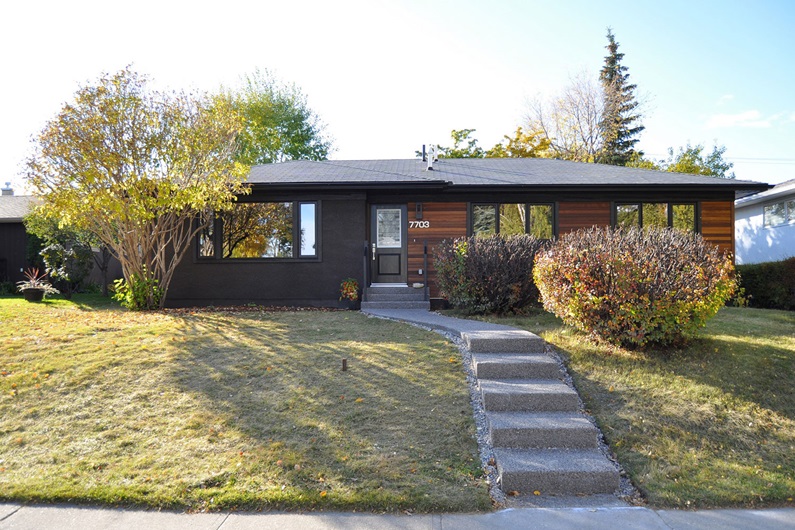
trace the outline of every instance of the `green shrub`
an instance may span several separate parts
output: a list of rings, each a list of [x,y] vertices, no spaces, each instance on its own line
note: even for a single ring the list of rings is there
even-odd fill
[[[504,238],[496,235],[488,237],[475,237],[444,241],[435,248],[434,259],[440,290],[452,306],[470,313],[492,313],[496,314],[521,313],[529,306],[538,304],[538,291],[533,282],[532,272],[536,253],[547,245],[545,241],[526,234]]]
[[[735,290],[734,268],[730,257],[722,254],[717,247],[705,242],[701,236],[670,229],[632,229],[590,228],[565,235],[551,248],[537,257],[534,274],[545,308],[569,324],[600,340],[633,348],[641,348],[651,343],[662,344],[682,343],[722,307]]]
[[[89,246],[74,239],[63,238],[64,240],[51,243],[42,249],[40,253],[47,267],[47,271],[55,282],[57,287],[66,299],[70,299],[73,293],[77,291],[83,281],[90,273],[94,263],[92,250]]]
[[[745,294],[749,306],[753,307],[774,309],[795,310],[795,256],[782,261],[736,266],[740,276],[740,284],[745,290]]]
[[[132,274],[129,280],[121,279],[115,280],[113,286],[114,295],[113,299],[119,301],[123,307],[133,310],[145,310],[158,309],[163,295],[163,289],[160,287],[157,279],[153,277],[144,268],[144,275]]]

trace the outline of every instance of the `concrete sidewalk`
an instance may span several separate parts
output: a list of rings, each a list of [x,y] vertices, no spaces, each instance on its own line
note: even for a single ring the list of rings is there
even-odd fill
[[[383,515],[344,513],[313,513],[299,514],[277,513],[236,513],[184,514],[180,513],[67,506],[24,506],[12,504],[0,504],[0,529],[31,530],[53,529],[64,530],[255,530],[370,530],[509,530],[532,529],[579,529],[608,530],[627,529],[650,530],[704,530],[709,529],[732,530],[788,530],[795,529],[795,509],[682,511],[668,510],[653,510],[639,507],[550,509],[544,508],[508,509],[486,514]]]

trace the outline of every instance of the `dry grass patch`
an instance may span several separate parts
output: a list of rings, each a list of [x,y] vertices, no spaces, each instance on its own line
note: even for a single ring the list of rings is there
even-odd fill
[[[327,509],[449,511],[489,509],[490,503],[480,467],[466,382],[458,352],[436,334],[350,312],[227,312],[133,313],[109,306],[53,300],[43,304],[29,304],[17,298],[0,299],[0,371],[0,498],[7,500],[95,502],[199,509]],[[349,371],[341,372],[342,359],[347,358]]]
[[[538,313],[525,317],[498,320],[538,333],[563,355],[589,411],[594,415],[615,454],[653,506],[682,508],[792,505],[795,494],[795,313],[754,309],[724,308],[687,348],[640,353],[591,343],[548,313]]]

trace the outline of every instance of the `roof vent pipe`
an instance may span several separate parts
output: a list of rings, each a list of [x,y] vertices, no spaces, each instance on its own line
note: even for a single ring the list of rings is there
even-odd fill
[[[424,143],[422,146],[422,161],[425,162],[427,161],[426,149],[426,145]]]
[[[433,169],[433,163],[436,159],[437,161],[436,154],[436,149],[435,145],[431,144],[429,147],[427,159],[427,170],[432,171]]]
[[[11,182],[6,182],[4,188],[2,188],[1,192],[3,196],[12,196],[14,195],[14,191],[10,186]]]

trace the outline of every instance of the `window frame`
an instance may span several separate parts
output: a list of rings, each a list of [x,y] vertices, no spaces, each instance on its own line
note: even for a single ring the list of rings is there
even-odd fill
[[[274,200],[240,201],[234,205],[251,204],[290,203],[292,208],[292,256],[288,257],[223,257],[223,216],[217,213],[213,213],[213,220],[214,256],[201,256],[199,244],[201,233],[193,239],[196,246],[195,256],[196,262],[207,263],[250,263],[321,262],[321,238],[321,214],[322,208],[320,200],[308,200],[302,199],[284,200],[272,199]],[[302,219],[301,210],[303,205],[314,205],[314,226],[315,242],[314,255],[302,255],[300,240],[300,233],[302,226]]]
[[[775,228],[792,224],[795,224],[795,199],[789,198],[783,200],[764,204],[762,208],[763,222],[763,227],[767,229]],[[784,210],[783,221],[775,224],[772,223],[768,223],[768,209],[778,205],[782,205]]]
[[[556,239],[558,234],[557,217],[557,203],[549,201],[527,202],[529,201],[479,201],[468,203],[467,216],[467,229],[469,236],[475,236],[475,222],[474,209],[477,207],[493,207],[495,215],[495,230],[494,235],[500,235],[500,210],[502,205],[522,204],[525,209],[525,218],[524,235],[530,234],[529,230],[531,219],[530,211],[532,206],[547,206],[551,208],[551,213],[552,235],[550,239]]]
[[[693,206],[694,220],[692,231],[700,235],[701,231],[700,201],[656,200],[623,200],[621,201],[612,201],[611,214],[611,226],[618,229],[618,208],[621,206],[634,206],[637,208],[638,222],[638,227],[643,229],[643,206],[646,204],[665,204],[667,212],[667,228],[674,228],[674,207],[679,206]]]

